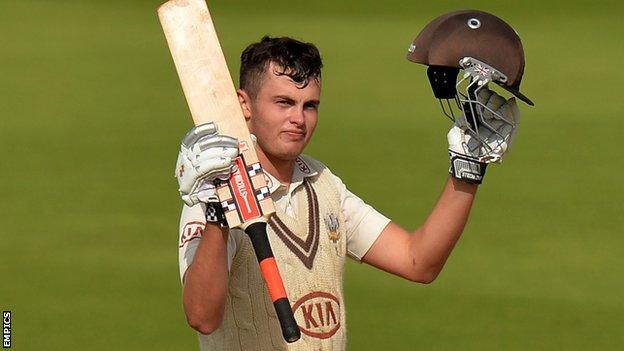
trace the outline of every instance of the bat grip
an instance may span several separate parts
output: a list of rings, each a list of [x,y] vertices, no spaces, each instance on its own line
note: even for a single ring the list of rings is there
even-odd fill
[[[248,226],[245,231],[250,238],[264,279],[276,312],[282,331],[284,339],[289,343],[297,341],[301,336],[299,327],[294,317],[281,276],[271,249],[266,230],[267,222],[255,222]]]

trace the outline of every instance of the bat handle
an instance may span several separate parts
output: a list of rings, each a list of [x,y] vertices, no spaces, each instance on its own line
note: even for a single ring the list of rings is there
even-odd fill
[[[289,343],[299,340],[301,335],[299,327],[294,317],[292,309],[287,296],[285,288],[269,242],[266,229],[267,222],[255,222],[245,228],[245,232],[249,235],[257,257],[263,277],[265,281],[279,321],[284,339]]]

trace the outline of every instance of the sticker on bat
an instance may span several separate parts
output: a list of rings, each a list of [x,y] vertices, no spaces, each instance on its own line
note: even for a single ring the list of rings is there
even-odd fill
[[[240,170],[246,170],[247,168],[241,156],[238,156],[235,161],[237,166],[228,183],[235,200],[238,213],[242,222],[243,222],[260,217],[262,213],[255,197],[255,190],[252,185],[248,173]]]

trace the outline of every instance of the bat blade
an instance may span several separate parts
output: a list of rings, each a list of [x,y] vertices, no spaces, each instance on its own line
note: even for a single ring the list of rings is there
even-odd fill
[[[165,3],[157,10],[194,123],[197,125],[209,122],[215,122],[219,129],[219,133],[237,138],[240,143],[241,156],[236,161],[238,169],[229,182],[219,187],[217,191],[223,206],[226,219],[231,227],[245,227],[251,223],[265,219],[275,211],[273,202],[269,196],[266,179],[260,166],[242,111],[217,35],[210,13],[204,0],[172,0]]]

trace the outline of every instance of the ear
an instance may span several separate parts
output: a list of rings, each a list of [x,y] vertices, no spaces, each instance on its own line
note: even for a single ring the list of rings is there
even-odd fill
[[[237,94],[246,122],[247,120],[248,122],[252,115],[251,106],[251,99],[249,95],[243,90],[241,89],[237,89]]]

